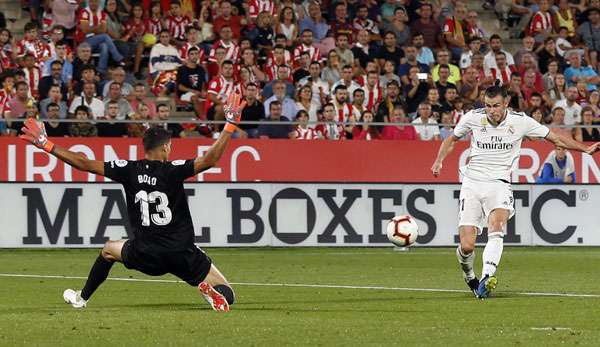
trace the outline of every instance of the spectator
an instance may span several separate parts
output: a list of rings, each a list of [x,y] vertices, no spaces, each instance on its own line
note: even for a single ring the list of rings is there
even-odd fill
[[[318,120],[317,112],[319,108],[318,108],[316,103],[312,102],[312,97],[313,93],[312,89],[310,85],[304,85],[298,89],[298,96],[296,102],[297,110],[302,110],[306,111],[309,116],[309,121],[314,122]],[[308,126],[313,127],[317,124],[312,123]]]
[[[441,112],[449,112],[451,113],[454,109],[454,105],[455,101],[458,97],[458,92],[456,87],[448,86],[450,87],[446,88],[443,96],[443,100],[441,100]],[[437,121],[441,121],[441,113],[440,115],[436,117],[431,117]],[[433,113],[432,111],[432,116],[434,116]]]
[[[191,103],[197,116],[197,117],[205,118],[204,109],[204,102],[203,100],[206,96],[205,76],[206,74],[203,68],[198,64],[199,54],[199,49],[196,47],[192,47],[187,51],[188,58],[183,65],[178,68],[177,73],[177,94],[180,100],[186,102]]]
[[[22,61],[26,56],[32,56],[38,68],[43,67],[44,62],[50,58],[50,48],[46,43],[39,39],[38,32],[38,24],[34,22],[29,22],[24,27],[24,38],[16,43],[16,52],[17,58]]]
[[[392,60],[395,64],[395,69],[396,71],[401,60],[404,56],[404,52],[398,47],[397,42],[396,34],[393,32],[386,32],[383,37],[384,37],[383,44],[379,49],[375,55],[377,57],[380,69],[382,69],[384,64],[386,60]]]
[[[394,62],[389,60],[387,60],[384,64],[383,71],[380,77],[379,76],[381,86],[387,86],[387,84],[391,81],[396,81],[399,85],[401,84],[401,80],[399,76],[394,73]]]
[[[84,67],[89,66],[93,67],[95,73],[95,65],[94,61],[92,57],[92,49],[90,45],[86,42],[82,42],[77,48],[77,55],[73,61],[73,77],[72,75],[73,81],[77,82],[81,80]]]
[[[167,123],[170,117],[170,108],[168,104],[161,103],[157,105],[157,118],[165,123],[154,123],[153,127],[154,126],[162,127],[167,130],[171,131],[173,137],[177,138],[184,137],[186,133],[183,128],[181,124],[175,123]]]
[[[338,124],[335,107],[332,103],[328,103],[323,106],[322,114],[323,112],[323,119],[324,123],[317,126],[316,130],[321,133],[324,139],[333,140],[346,140],[346,132],[344,129],[343,124]]]
[[[143,137],[144,133],[151,126],[146,121],[142,123],[131,123],[127,124],[127,133],[128,137]],[[135,112],[131,113],[129,117],[132,120],[140,121],[144,121],[149,119],[148,108],[145,104],[140,104]]]
[[[128,55],[134,55],[134,63],[133,72],[136,79],[142,79],[143,77],[140,73],[140,67],[146,45],[143,40],[144,36],[146,33],[146,24],[144,18],[144,11],[141,4],[134,4],[131,11],[131,15],[123,28],[124,35],[123,35],[122,39],[127,45],[129,50]]]
[[[558,6],[557,10],[553,14],[553,27],[556,32],[558,28],[563,27],[567,28],[569,38],[570,37],[574,37],[576,33],[575,32],[576,26],[575,13],[573,9],[572,10],[568,0],[557,0]]]
[[[566,98],[555,103],[554,109],[560,108],[563,113],[563,118],[564,124],[569,125],[573,125],[581,121],[581,114],[582,108],[576,101],[578,96],[578,92],[577,88],[573,86],[568,88],[566,94]]]
[[[362,89],[356,89],[353,94],[352,97],[352,101],[351,105],[353,109],[353,112],[357,117],[363,113],[367,108],[366,109],[366,104],[365,91]]]
[[[111,38],[107,33],[107,14],[99,6],[99,0],[88,0],[88,7],[82,9],[79,13],[76,36],[76,40],[79,44],[84,41],[88,43],[91,47],[92,51],[98,51],[100,55],[97,69],[100,74],[104,74],[107,70],[109,57],[118,63],[124,59]]]
[[[416,47],[412,45],[409,45],[404,47],[406,62],[399,65],[398,74],[403,84],[409,84],[410,82],[408,75],[409,75],[409,71],[411,67],[418,67],[420,73],[429,73],[430,71],[429,66],[425,64],[419,63],[417,60],[417,51]]]
[[[90,83],[94,84],[95,88],[94,96],[102,96],[102,90],[99,84],[96,79],[96,71],[94,65],[88,65],[82,68],[81,79],[75,83],[72,90],[72,94],[75,96],[79,96],[82,95],[83,89],[83,85],[86,83]]]
[[[54,0],[50,2],[50,10],[52,21],[54,27],[61,26],[65,29],[71,32],[74,30],[76,22],[76,13],[80,3],[76,2],[67,0]]]
[[[62,119],[66,119],[68,111],[68,107],[66,103],[63,99],[61,91],[61,86],[54,84],[49,89],[47,98],[41,100],[40,105],[39,103],[40,109],[40,114],[42,118],[47,118],[46,112],[49,104],[55,104],[58,108],[58,112],[57,116]]]
[[[435,86],[432,80],[430,75],[424,76],[419,76],[419,70],[416,66],[409,69],[409,76],[410,84],[404,86],[404,92],[406,96],[406,112],[410,114],[416,112],[418,105],[427,98],[428,92],[431,86]]]
[[[107,34],[109,35],[120,54],[126,59],[134,55],[136,49],[137,43],[129,40],[131,37],[130,33],[126,32],[125,27],[122,23],[117,12],[117,0],[106,0],[105,8],[106,14],[106,22]]]
[[[486,76],[490,78],[499,85],[506,85],[510,82],[512,74],[515,73],[514,66],[510,67],[507,63],[506,53],[500,51],[495,54],[496,67],[492,67],[487,71]]]
[[[214,41],[215,37],[215,32],[219,32],[219,30],[214,29],[213,23],[210,22],[210,18],[211,10],[206,2],[202,2],[201,7],[199,19],[198,23],[199,33],[198,41],[204,51],[204,46],[209,46],[210,42]],[[227,24],[232,28],[232,37],[239,38],[239,32],[237,37],[236,34],[236,23],[231,23]],[[243,20],[245,24],[245,20],[241,19]],[[222,4],[225,2],[221,2]]]
[[[551,5],[549,0],[539,0],[538,5],[539,11],[532,16],[531,22],[529,28],[529,34],[534,37],[537,44],[543,43],[545,39],[551,35],[553,31],[553,25],[552,16],[549,10]]]
[[[27,105],[30,100],[29,93],[29,89],[28,84],[22,81],[15,82],[15,88],[16,92],[8,101],[4,109],[4,118],[9,119],[19,118],[23,117],[26,111]],[[20,128],[14,127],[12,128],[17,130]],[[10,123],[6,125],[10,127]]]
[[[113,82],[110,86],[108,96],[104,100],[104,107],[106,111],[108,104],[112,101],[117,102],[119,107],[119,113],[117,119],[121,120],[130,117],[134,112],[129,103],[125,98],[122,93],[122,85],[118,82]]]
[[[379,104],[383,98],[383,90],[379,82],[379,75],[375,70],[371,70],[367,72],[367,77],[365,82],[362,88],[364,91],[364,100],[363,105],[366,109],[373,110],[377,104]]]
[[[485,39],[487,36],[483,29],[479,25],[477,21],[478,15],[477,11],[473,10],[469,10],[466,18],[464,22],[465,30],[466,34],[465,41],[468,43],[471,39],[479,38],[483,43],[487,43],[487,40]]]
[[[565,121],[565,109],[559,106],[555,106],[552,112],[552,116],[550,126],[550,131],[562,136],[569,138],[573,138],[573,133],[572,129],[564,127],[566,125],[564,121]]]
[[[220,10],[220,15],[214,19],[213,24],[213,28],[214,32],[219,33],[224,26],[228,26],[231,30],[233,39],[240,39],[241,35],[241,30],[244,25],[246,25],[247,21],[241,17],[237,15],[232,14],[232,6],[230,1],[225,0],[220,2],[219,8]],[[207,14],[210,13],[210,9],[206,7],[206,5],[202,4],[202,8]]]
[[[289,66],[283,65],[278,67],[276,79],[270,82],[265,85],[262,91],[262,95],[264,99],[270,98],[273,94],[273,90],[275,83],[281,82],[284,83],[286,95],[292,98],[295,92],[295,86],[290,82],[290,70]]]
[[[165,20],[165,26],[169,33],[172,39],[178,47],[182,46],[186,39],[185,34],[185,28],[191,25],[192,21],[188,15],[182,12],[181,3],[177,0],[171,0],[169,6],[169,14]]]
[[[453,60],[459,60],[463,51],[467,48],[466,43],[465,31],[466,27],[464,27],[467,10],[464,4],[458,2],[453,16],[447,18],[444,24],[442,33],[446,45],[449,49],[452,56]]]
[[[276,81],[273,86],[273,96],[265,100],[264,104],[265,110],[265,114],[268,114],[270,109],[270,104],[275,101],[278,101],[282,109],[282,115],[286,118],[290,120],[295,120],[295,116],[298,110],[296,104],[293,99],[286,95],[286,84],[282,81]]]
[[[275,35],[273,28],[273,20],[271,15],[267,11],[263,11],[259,13],[254,29],[249,32],[248,35],[252,40],[252,45],[258,49],[261,55],[268,55],[272,48]]]
[[[67,81],[63,80],[61,75],[64,71],[62,61],[54,61],[51,66],[51,74],[41,78],[38,84],[39,99],[42,100],[48,97],[48,93],[51,86],[56,85],[59,87],[60,92],[62,95],[62,100],[66,101],[68,98],[68,92],[69,88],[67,83],[71,81],[70,77]]]
[[[341,79],[333,84],[331,90],[331,94],[335,94],[335,89],[340,85],[345,87],[349,95],[352,95],[355,90],[361,87],[357,82],[353,80],[352,75],[353,77],[353,70],[351,65],[346,65],[342,67],[341,75]]]
[[[353,126],[356,119],[361,115],[353,108],[348,96],[348,89],[342,85],[338,85],[334,90],[334,97],[332,103],[339,122],[342,123],[346,133],[344,136],[346,138],[351,138]]]
[[[405,114],[403,109],[399,106],[395,106],[391,114],[391,123],[401,123],[403,124],[385,125],[381,133],[381,139],[386,140],[418,140],[418,135],[414,126],[407,124],[409,121]]]
[[[548,37],[544,42],[544,47],[538,54],[538,62],[540,73],[544,74],[548,71],[549,65],[552,61],[555,61],[557,65],[557,69],[563,72],[567,65],[563,57],[558,54],[556,50],[556,43],[553,37]]]
[[[12,35],[9,30],[4,28],[5,29],[0,29],[0,71],[7,71],[13,69],[17,67],[16,57],[16,53],[14,49],[14,43]]]
[[[527,70],[533,70],[535,74],[535,82],[534,82],[536,90],[541,93],[543,90],[543,82],[542,75],[539,70],[537,62],[536,62],[534,53],[525,53],[522,57],[522,61],[516,70],[524,77]]]
[[[127,136],[127,125],[124,123],[98,123],[97,128],[98,132],[98,136],[105,137],[120,137]],[[119,119],[120,115],[120,110],[118,101],[110,100],[106,105],[106,114],[104,119],[108,120],[112,120]]]
[[[515,65],[515,62],[512,54],[505,50],[503,48],[501,39],[499,35],[494,34],[490,38],[490,50],[484,57],[483,67],[487,71],[493,68],[497,68],[496,57],[496,53],[501,52],[505,54],[507,64],[509,67]]]
[[[422,64],[428,65],[430,68],[435,62],[434,56],[432,50],[424,45],[425,41],[422,33],[414,32],[412,40],[413,45],[417,48],[417,61]]]
[[[340,58],[342,65],[350,65],[354,64],[354,56],[348,44],[349,40],[347,34],[339,34],[336,38],[336,45],[335,50]]]
[[[276,33],[285,35],[286,39],[286,47],[290,48],[293,47],[298,38],[299,34],[297,21],[297,17],[292,7],[286,7],[281,10],[279,18],[280,18],[279,22],[276,28]]]
[[[595,123],[599,123],[600,111],[600,91],[592,91],[589,96],[588,99],[583,106],[587,106],[593,109],[594,119],[593,121]]]
[[[335,4],[334,16],[333,20],[330,20],[330,31],[336,39],[339,34],[346,34],[348,38],[350,45],[354,41],[355,30],[352,23],[349,18],[348,13],[347,6],[345,2],[339,2]]]
[[[329,26],[323,18],[319,2],[314,1],[310,1],[308,7],[308,13],[309,15],[300,21],[299,30],[302,34],[301,33],[302,37],[307,30],[311,32],[311,41],[313,34],[315,42],[319,42],[326,38],[327,34],[329,30]]]
[[[430,87],[428,91],[426,102],[430,104],[431,105],[432,113],[432,118],[437,120],[442,118],[441,117],[442,113],[444,109],[444,105],[440,102],[440,95],[438,89],[434,87]]]
[[[310,64],[309,71],[310,75],[304,78],[298,82],[298,86],[303,86],[310,83],[311,92],[312,96],[312,102],[315,106],[315,115],[317,109],[320,109],[322,104],[324,104],[327,99],[330,95],[329,85],[326,80],[321,79],[321,68],[319,62],[311,62]],[[311,115],[311,112],[307,110],[312,119],[314,115]]]
[[[564,75],[560,73],[557,73],[554,79],[554,85],[550,88],[545,87],[546,91],[548,92],[549,98],[554,104],[558,101],[566,99],[566,79]]]
[[[149,109],[149,116],[152,120],[157,117],[157,107],[155,103],[149,98],[147,96],[146,88],[144,84],[140,82],[136,83],[134,88],[133,97],[129,101],[130,105],[133,110],[137,110],[139,103],[143,103],[147,105]]]
[[[294,49],[293,53],[292,58],[295,64],[298,64],[302,53],[307,52],[309,53],[310,61],[321,61],[321,54],[319,49],[313,43],[313,32],[309,29],[304,29],[301,34],[300,39],[301,37],[301,43]]]
[[[544,88],[544,89],[548,91],[554,87],[555,83],[554,81],[556,77],[559,73],[559,68],[558,61],[554,59],[550,59],[546,64],[546,68],[545,66],[546,71],[542,76],[542,80]]]
[[[446,113],[442,113],[441,118],[442,127],[440,129],[440,137],[441,141],[446,139],[454,134],[454,128],[453,123],[454,123],[452,114],[448,112],[444,112]],[[462,137],[461,140],[463,140]]]
[[[15,83],[15,79],[13,74],[9,72],[5,72],[0,75],[0,82],[2,86],[0,90],[0,119],[4,117],[5,110],[7,109],[8,101],[15,96],[15,88],[14,90]]]
[[[455,85],[459,85],[461,78],[461,72],[459,68],[455,65],[450,63],[450,52],[446,49],[439,49],[437,55],[437,65],[435,65],[431,71],[431,74],[434,82],[438,82],[441,78],[439,70],[441,66],[447,66],[449,75],[448,74],[447,80],[451,83]]]
[[[261,138],[280,139],[288,139],[293,129],[291,125],[287,124],[261,124],[258,128],[258,133]],[[277,122],[281,121],[284,122],[288,122],[291,120],[282,115],[282,106],[280,100],[274,100],[269,104],[268,115],[269,115],[266,119],[266,121]]]
[[[359,32],[364,30],[367,35],[368,41],[378,41],[381,39],[378,25],[373,20],[369,19],[369,8],[366,4],[361,4],[357,6],[356,15],[353,21],[353,25],[358,37]]]
[[[572,155],[563,147],[556,146],[554,151],[550,154],[544,163],[539,173],[539,177],[536,179],[536,183],[575,183],[576,179],[574,161]]]
[[[60,108],[58,104],[54,103],[48,103],[42,110],[42,114],[45,114],[47,118],[45,125],[46,134],[50,137],[64,137],[69,135],[68,123],[55,121],[59,118]]]
[[[576,31],[578,35],[582,38],[583,42],[585,43],[588,60],[591,66],[596,67],[598,64],[598,52],[600,52],[600,9],[596,8],[590,8],[588,14],[588,20],[579,26]]]
[[[581,113],[582,117],[582,121],[581,125],[585,127],[581,128],[575,128],[575,139],[578,141],[591,141],[595,142],[600,141],[600,132],[597,127],[593,127],[593,121],[595,117],[594,111],[591,107],[587,106],[582,109]]]
[[[303,52],[300,57],[300,58],[295,65],[295,70],[293,71],[292,78],[293,81],[299,81],[304,78],[309,76],[310,74],[309,70],[311,62],[310,59],[308,52]]]
[[[431,106],[427,103],[421,103],[418,108],[417,113],[417,118],[412,121],[419,139],[423,141],[438,140],[440,139],[440,133],[437,121],[431,118]]]
[[[441,29],[439,25],[433,20],[433,8],[431,4],[427,3],[422,3],[422,4],[417,11],[419,16],[417,20],[412,23],[411,27],[412,33],[422,33],[424,40],[424,46],[435,49],[443,47],[441,36]]]
[[[95,125],[88,121],[91,119],[90,115],[90,111],[88,107],[84,105],[80,105],[75,108],[74,113],[74,118],[80,121],[76,123],[70,123],[69,128],[69,135],[75,137],[95,137],[99,134]]]
[[[567,58],[570,63],[570,67],[565,70],[565,77],[567,81],[567,86],[571,87],[576,85],[580,81],[586,82],[588,91],[592,91],[597,89],[597,86],[600,82],[600,78],[596,72],[593,68],[589,66],[585,66],[585,67],[581,65],[581,58],[580,54],[576,51],[571,51],[567,54]]]
[[[459,95],[464,98],[467,105],[469,105],[476,100],[478,96],[481,89],[481,83],[478,77],[478,72],[474,67],[470,66],[465,71],[463,75],[462,82],[459,91]]]
[[[61,63],[61,73],[60,78],[65,86],[69,85],[72,79],[73,75],[73,66],[69,60],[67,53],[67,43],[64,41],[58,41],[55,46],[55,54],[49,59],[45,61],[42,73],[42,76],[48,76],[52,74],[52,64],[56,62]]]
[[[411,35],[411,29],[408,25],[408,21],[409,19],[407,15],[406,10],[403,6],[397,6],[394,11],[394,15],[390,21],[384,21],[383,26],[383,32],[391,32],[395,33],[396,43],[399,46],[403,46],[407,43],[410,43]]]
[[[331,50],[328,54],[327,58],[326,65],[323,69],[322,74],[322,79],[328,82],[330,87],[334,85],[334,84],[341,79],[341,66],[339,56],[335,50]]]
[[[86,108],[89,108],[91,115],[93,119],[103,118],[105,112],[104,103],[99,99],[95,97],[96,87],[94,83],[90,82],[84,82],[82,90],[82,96],[76,96],[71,103],[69,109],[69,115],[75,116],[77,108],[80,106],[86,106]]]
[[[276,8],[275,4],[273,0],[250,0],[248,3],[248,15],[249,27],[256,23],[261,12],[264,12],[272,16],[276,15]]]
[[[381,139],[381,135],[376,127],[373,126],[369,123],[373,122],[373,114],[370,110],[366,110],[361,113],[360,121],[362,124],[354,127],[353,132],[353,139],[356,140],[368,140],[366,141]]]
[[[34,56],[27,54],[23,59],[23,66],[20,72],[24,73],[24,81],[28,84],[29,88],[29,96],[35,99],[39,98],[38,90],[40,79],[42,78],[41,74],[41,70],[36,63]]]
[[[265,81],[267,80],[266,74],[265,74],[256,61],[254,49],[250,48],[245,48],[241,50],[241,58],[239,62],[239,65],[247,68],[250,73],[250,80],[255,83]],[[198,64],[200,64],[201,58],[200,56],[198,59]]]
[[[462,52],[459,61],[459,67],[463,70],[471,66],[471,62],[472,58],[475,53],[479,53],[481,49],[481,39],[478,37],[474,37],[467,40],[468,50]]]
[[[149,71],[153,81],[154,81],[152,90],[155,95],[165,96],[175,90],[176,72],[182,62],[176,47],[170,44],[170,35],[168,29],[163,29],[159,35],[159,42],[152,47],[150,54],[150,64]]]
[[[102,95],[104,99],[108,97],[110,88],[113,83],[117,83],[121,84],[121,91],[123,96],[127,97],[133,94],[134,90],[133,86],[129,83],[125,81],[126,77],[126,73],[123,67],[118,66],[111,69],[109,69],[111,79],[104,84]]]
[[[263,104],[258,99],[258,87],[253,83],[249,83],[246,87],[244,95],[247,105],[242,111],[242,119],[245,121],[259,121],[265,119],[265,109]],[[257,138],[259,125],[257,124],[241,124],[239,127],[238,133],[241,138]]]
[[[525,101],[530,103],[532,98],[534,94],[540,95],[541,96],[544,92],[543,87],[537,87],[536,80],[537,72],[534,68],[529,68],[524,74],[523,81],[521,87]]]
[[[208,84],[207,95],[207,99],[205,102],[206,115],[209,120],[219,119],[223,117],[223,102],[227,97],[230,94],[234,92],[239,92],[239,85],[236,85],[233,76],[233,63],[229,60],[225,60],[222,64],[220,75],[213,78]]]
[[[290,139],[305,140],[314,140],[320,138],[319,134],[314,128],[310,127],[308,123],[309,117],[308,113],[304,110],[299,110],[296,115],[296,119],[299,123],[295,128],[290,134]]]
[[[443,64],[445,65],[439,65],[438,70],[438,79],[435,83],[435,87],[438,89],[440,96],[440,101],[443,103],[445,100],[446,89],[451,88],[457,89],[457,85],[451,82],[450,81],[450,66]]]
[[[386,122],[390,122],[390,116],[393,110],[397,106],[402,106],[402,101],[400,97],[400,84],[396,81],[391,81],[386,84],[386,92],[384,98],[381,103],[377,106],[375,116],[375,122],[379,122],[381,123]],[[377,128],[380,132],[383,126],[378,126]]]

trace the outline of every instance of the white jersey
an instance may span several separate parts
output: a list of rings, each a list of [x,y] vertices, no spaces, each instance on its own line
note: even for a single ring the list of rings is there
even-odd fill
[[[547,137],[549,129],[525,114],[507,110],[507,115],[504,121],[497,126],[491,125],[483,108],[470,111],[462,117],[454,130],[454,135],[460,138],[472,133],[469,160],[466,167],[461,168],[461,173],[471,179],[487,181],[492,180],[504,180],[510,182],[512,169],[518,161],[521,144],[523,137]]]

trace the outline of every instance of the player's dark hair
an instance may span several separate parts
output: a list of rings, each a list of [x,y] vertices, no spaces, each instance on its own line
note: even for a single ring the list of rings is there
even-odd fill
[[[163,128],[159,127],[151,127],[145,131],[143,138],[143,145],[145,151],[149,151],[165,144],[169,142],[171,138],[171,132]]]
[[[506,89],[499,85],[500,80],[496,80],[495,85],[488,87],[485,91],[485,97],[492,98],[493,98],[499,95],[505,98],[508,96],[508,91],[507,93]]]

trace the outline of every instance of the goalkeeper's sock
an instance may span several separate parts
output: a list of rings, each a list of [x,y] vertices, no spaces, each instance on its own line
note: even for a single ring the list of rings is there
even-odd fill
[[[482,279],[486,276],[494,276],[500,261],[503,249],[503,234],[504,233],[500,232],[488,234],[488,241],[484,249],[483,254],[483,260]]]
[[[114,263],[114,262],[106,260],[101,253],[97,258],[89,273],[88,278],[84,287],[81,292],[81,296],[84,300],[88,300],[99,286],[105,281]]]

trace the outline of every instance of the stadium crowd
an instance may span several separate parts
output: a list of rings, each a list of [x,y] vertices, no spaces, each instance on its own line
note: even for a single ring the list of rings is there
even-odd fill
[[[0,29],[0,134],[16,136],[25,117],[44,119],[49,136],[141,136],[150,125],[168,127],[176,137],[214,136],[220,125],[202,121],[223,120],[223,100],[232,92],[242,93],[248,102],[241,119],[258,124],[242,124],[238,136],[251,138],[338,139],[370,140],[381,139],[432,140],[443,139],[452,134],[452,127],[468,109],[482,107],[483,90],[496,83],[509,89],[511,107],[577,140],[600,141],[600,132],[593,125],[600,122],[600,98],[598,68],[600,45],[600,0],[487,0],[483,7],[494,9],[497,16],[514,33],[521,33],[522,45],[515,51],[507,52],[499,35],[486,33],[479,24],[477,11],[456,0],[427,1],[415,0],[276,0],[164,0],[158,1],[104,0],[28,0],[31,21],[23,27],[23,37],[16,37],[6,28]],[[197,116],[199,123],[167,123],[176,109]],[[136,123],[93,122],[97,120],[140,120]],[[70,123],[55,121],[62,119],[78,120]],[[164,121],[144,124],[143,120]]]

